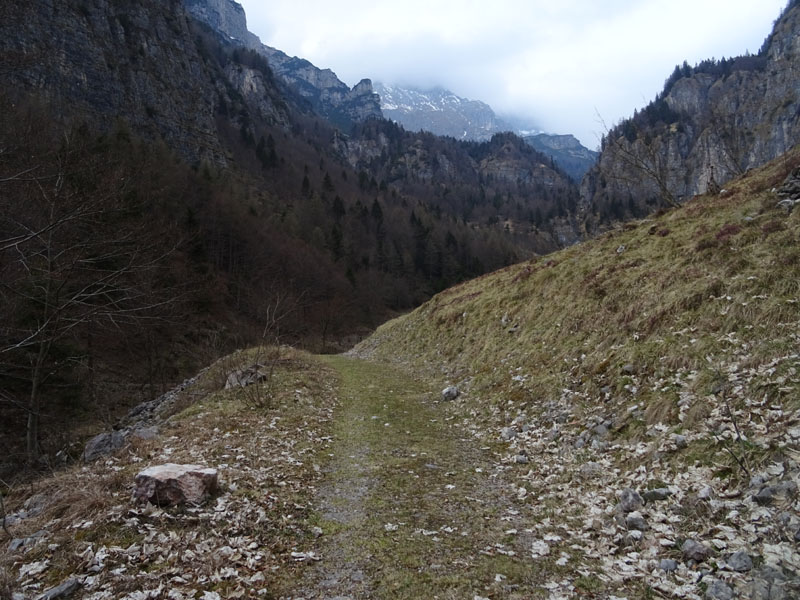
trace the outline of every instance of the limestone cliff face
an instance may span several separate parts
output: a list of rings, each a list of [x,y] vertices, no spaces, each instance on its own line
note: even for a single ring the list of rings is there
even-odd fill
[[[8,89],[19,88],[37,92],[56,105],[72,108],[88,115],[99,124],[111,125],[119,118],[125,119],[141,134],[155,138],[162,137],[179,152],[192,161],[206,160],[224,162],[224,152],[217,139],[214,117],[217,88],[194,43],[180,0],[142,0],[138,2],[120,2],[109,0],[87,0],[81,3],[66,3],[55,0],[41,0],[36,2],[11,3],[6,6],[0,38],[0,54],[16,57],[15,64],[2,74]]]
[[[7,90],[15,89],[36,94],[65,111],[64,116],[78,115],[96,127],[108,129],[123,120],[139,135],[151,139],[162,139],[182,157],[193,163],[205,161],[221,165],[227,164],[228,151],[218,129],[222,105],[233,108],[226,117],[234,128],[261,118],[267,123],[288,126],[289,117],[285,103],[270,74],[230,63],[223,69],[198,38],[197,25],[188,17],[181,0],[141,0],[135,3],[116,0],[85,0],[79,3],[66,3],[55,0],[43,0],[35,2],[7,3],[0,10],[1,24],[0,53],[5,59],[0,72],[0,79]]]
[[[248,30],[244,8],[234,0],[184,0],[187,11],[196,19],[207,24],[214,30],[225,33],[233,42],[237,42],[248,48],[257,50],[261,44],[259,38]]]
[[[678,70],[668,82],[663,95],[642,112],[613,129],[606,137],[599,163],[584,177],[581,190],[583,206],[589,214],[614,206],[619,218],[628,206],[642,208],[648,201],[650,208],[672,201],[676,202],[706,191],[710,183],[723,185],[726,181],[782,154],[800,141],[800,5],[794,1],[778,20],[761,53],[757,56],[742,57],[722,63],[708,63],[682,73]]]
[[[196,19],[212,28],[225,39],[256,51],[267,59],[273,72],[289,85],[310,104],[314,111],[348,132],[353,123],[362,121],[372,117],[382,118],[379,97],[374,93],[370,79],[364,79],[351,89],[329,69],[320,69],[305,59],[290,56],[279,50],[262,44],[258,37],[248,30],[244,8],[233,0],[183,0],[188,12]]]

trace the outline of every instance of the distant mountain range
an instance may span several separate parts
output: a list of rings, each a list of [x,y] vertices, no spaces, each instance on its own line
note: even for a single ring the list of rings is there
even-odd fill
[[[441,87],[425,90],[392,85],[376,82],[373,87],[381,99],[381,109],[385,118],[391,119],[411,131],[428,131],[437,135],[447,136],[462,140],[485,141],[502,132],[513,132],[521,136],[534,148],[552,158],[555,163],[575,181],[579,181],[595,162],[598,154],[586,148],[572,135],[554,135],[543,133],[536,127],[519,119],[504,119],[497,116],[492,107],[481,101],[467,99]]]

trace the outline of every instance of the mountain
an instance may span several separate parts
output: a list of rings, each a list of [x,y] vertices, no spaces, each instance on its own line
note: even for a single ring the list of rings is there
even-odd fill
[[[576,182],[580,182],[585,174],[593,167],[600,153],[585,148],[573,135],[555,135],[543,133],[531,136],[524,136],[525,141],[542,153],[549,156]]]
[[[758,54],[720,60],[709,60],[692,67],[685,63],[677,68],[667,80],[663,91],[646,107],[606,133],[598,165],[588,173],[582,184],[583,205],[591,221],[620,219],[684,201],[698,194],[725,184],[729,179],[780,155],[800,141],[800,95],[797,84],[800,59],[800,3],[792,0],[776,21],[773,30]]]
[[[596,160],[597,154],[582,146],[577,139],[570,135],[555,135],[538,132],[531,136],[531,126],[518,118],[505,120],[498,117],[490,106],[484,102],[466,99],[442,88],[423,90],[388,85],[378,82],[374,87],[381,99],[381,108],[385,117],[400,124],[409,131],[428,131],[437,135],[472,141],[486,141],[498,133],[513,131],[522,136],[532,147],[550,157],[575,181],[579,181]]]
[[[498,271],[444,291],[413,312],[385,324],[350,355],[387,363],[437,378],[440,388],[454,386],[446,414],[474,444],[495,448],[497,465],[515,474],[516,511],[534,507],[526,522],[545,523],[535,538],[547,540],[535,548],[538,581],[563,579],[594,597],[646,598],[651,588],[664,597],[767,598],[766,589],[787,599],[800,593],[800,566],[795,549],[800,531],[800,518],[782,513],[795,496],[800,477],[800,429],[797,283],[800,279],[800,219],[780,206],[775,192],[800,162],[800,146],[749,176],[729,182],[729,194],[698,196],[680,209],[643,221],[631,222],[574,247]],[[700,581],[695,570],[702,564],[709,574]],[[580,556],[567,554],[579,539]],[[736,575],[729,565],[745,558]],[[795,198],[800,173],[794,173]]]
[[[0,3],[0,297],[4,298],[0,344],[0,434],[8,443],[4,470],[59,452],[59,445],[86,424],[152,397],[201,361],[228,348],[271,339],[336,351],[398,311],[408,310],[451,284],[578,241],[582,234],[577,215],[578,189],[550,160],[510,133],[479,144],[410,131],[369,112],[373,95],[366,83],[349,105],[333,74],[305,63],[299,81],[275,74],[265,51],[243,32],[243,13],[232,2],[206,2],[94,0],[64,5],[54,2]]]
[[[425,131],[462,140],[479,141],[489,140],[494,134],[512,130],[512,127],[497,117],[490,106],[482,102],[464,98],[442,88],[423,90],[388,85],[378,82],[374,89],[381,99],[381,108],[385,117],[397,122],[410,131]]]
[[[374,93],[370,79],[364,79],[351,89],[329,69],[320,69],[304,59],[289,56],[281,51],[263,44],[258,37],[248,30],[244,8],[233,0],[184,0],[187,11],[198,20],[206,24],[229,41],[255,51],[267,59],[272,71],[290,85],[302,97],[309,102],[312,109],[335,125],[347,131],[354,123],[370,118],[382,116],[378,96]]]

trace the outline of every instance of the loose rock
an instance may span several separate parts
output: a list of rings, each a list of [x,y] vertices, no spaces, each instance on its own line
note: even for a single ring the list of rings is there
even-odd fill
[[[50,589],[37,597],[36,600],[54,600],[71,596],[77,589],[81,587],[81,582],[77,579],[68,579],[60,585]]]
[[[643,499],[648,503],[658,501],[662,501],[667,499],[672,493],[668,488],[659,488],[655,489],[647,490],[641,494]]]
[[[630,488],[626,488],[619,493],[620,503],[616,506],[622,513],[629,513],[635,511],[644,505],[644,501],[638,492]]]
[[[666,572],[675,572],[678,568],[678,564],[676,560],[670,559],[662,559],[659,564],[660,569]]]
[[[750,571],[753,567],[753,563],[752,559],[746,551],[739,551],[730,556],[727,562],[728,566],[733,570],[739,572],[745,572]]]
[[[707,559],[711,551],[704,545],[692,539],[687,539],[682,546],[682,551],[684,560],[692,560],[697,562],[701,562]]]
[[[141,501],[149,502],[159,505],[174,505],[187,504],[198,505],[207,499],[209,495],[217,489],[218,481],[217,470],[196,465],[165,464],[151,467],[141,472],[135,477],[136,486],[134,497]]]
[[[713,600],[733,600],[733,590],[725,583],[719,580],[714,580],[707,589],[706,594],[706,598]]]
[[[460,393],[459,389],[455,386],[448,386],[441,392],[443,401],[450,401],[454,400],[458,397]]]

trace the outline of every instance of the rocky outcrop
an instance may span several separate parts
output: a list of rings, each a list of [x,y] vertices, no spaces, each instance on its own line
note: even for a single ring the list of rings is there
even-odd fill
[[[225,34],[232,42],[240,44],[248,48],[257,50],[261,45],[259,38],[248,30],[244,8],[234,0],[184,0],[187,11],[196,19],[207,24],[213,29]]]
[[[274,72],[293,87],[298,93],[310,103],[314,111],[348,132],[353,123],[363,121],[369,118],[382,118],[379,96],[373,92],[371,80],[363,79],[351,89],[329,69],[320,69],[305,59],[290,57],[280,50],[262,44],[259,51],[267,58]]]
[[[552,158],[556,164],[574,180],[578,183],[590,168],[596,163],[599,153],[584,147],[577,138],[570,134],[562,135],[543,134],[524,137],[525,141],[540,152]]]
[[[289,56],[282,51],[263,44],[257,36],[248,30],[244,8],[233,0],[183,0],[189,14],[215,31],[226,41],[256,51],[267,59],[273,72],[292,87],[303,98],[309,102],[314,111],[345,131],[349,131],[352,124],[373,117],[382,118],[379,97],[374,93],[370,79],[364,79],[351,89],[329,69],[321,69],[304,59]],[[256,98],[259,90],[254,90]]]
[[[800,142],[800,13],[800,5],[793,1],[779,19],[759,55],[721,61],[707,61],[694,68],[684,65],[670,77],[663,93],[649,106],[605,135],[600,161],[584,178],[581,191],[584,209],[590,214],[614,213],[611,218],[624,217],[631,210],[672,204],[713,189],[731,179],[782,154]]]

